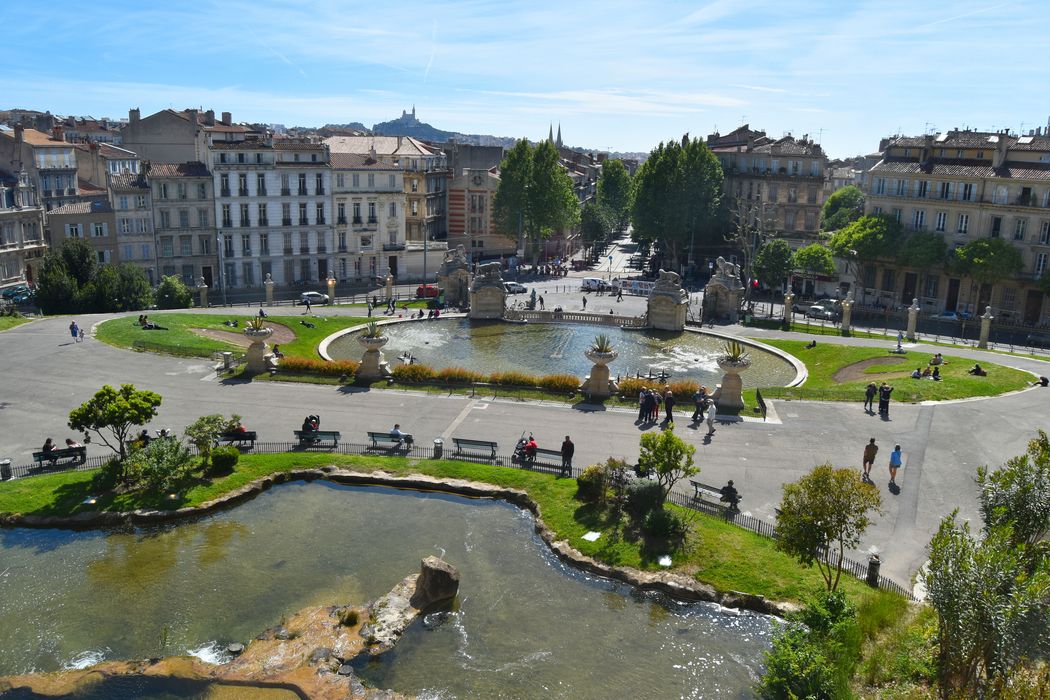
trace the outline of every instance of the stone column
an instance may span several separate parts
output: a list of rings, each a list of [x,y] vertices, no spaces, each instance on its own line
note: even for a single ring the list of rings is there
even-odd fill
[[[847,298],[842,301],[842,309],[841,330],[844,335],[848,335],[850,333],[851,323],[851,317],[853,302],[850,298]]]
[[[267,306],[273,306],[273,291],[274,283],[271,277],[271,273],[267,273],[264,283],[266,298],[266,302]]]
[[[328,295],[331,303],[335,303],[336,296],[335,295],[336,279],[330,274],[327,280]]]
[[[393,286],[394,280],[392,275],[388,273],[385,280],[385,285],[386,297],[387,301],[393,299]]]
[[[913,298],[913,303],[908,309],[908,315],[906,339],[912,343],[916,340],[916,329],[918,316],[920,309],[917,298]]]
[[[784,297],[784,324],[790,325],[793,316],[792,311],[794,296],[792,292],[788,291]]]
[[[978,347],[982,349],[987,349],[991,323],[994,318],[992,315],[992,308],[990,305],[986,307],[985,313],[981,317],[980,337],[979,340]]]
[[[199,279],[196,286],[200,296],[200,308],[208,308],[208,287],[202,275]]]

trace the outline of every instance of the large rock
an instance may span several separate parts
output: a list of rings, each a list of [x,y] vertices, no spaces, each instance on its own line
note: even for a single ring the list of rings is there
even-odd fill
[[[372,605],[369,611],[370,623],[362,629],[369,655],[379,655],[392,649],[410,623],[428,607],[440,602],[449,600],[457,594],[459,583],[459,574],[455,568],[436,557],[430,556],[422,561],[420,574],[410,575]]]
[[[446,562],[435,556],[429,556],[421,561],[421,572],[416,584],[416,591],[412,598],[413,606],[422,610],[435,603],[453,599],[458,593],[460,579],[458,570]]]

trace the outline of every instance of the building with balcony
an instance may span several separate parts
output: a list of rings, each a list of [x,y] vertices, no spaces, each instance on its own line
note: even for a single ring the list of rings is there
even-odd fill
[[[28,174],[24,169],[13,175],[0,170],[0,288],[26,283],[30,284],[34,282],[37,264],[46,251],[44,236],[44,211],[37,199]]]
[[[0,167],[12,172],[26,171],[37,193],[38,199],[47,211],[78,199],[78,167],[74,145],[65,141],[61,127],[56,127],[48,134],[16,124],[13,129],[0,131]]]
[[[741,207],[761,209],[756,212],[774,228],[776,235],[787,239],[796,247],[813,243],[819,231],[820,211],[827,196],[828,160],[820,145],[814,142],[805,135],[800,139],[787,135],[779,139],[769,138],[764,131],[750,129],[746,124],[723,136],[716,132],[707,137],[707,144],[721,164],[725,178],[724,191],[732,211],[739,211]]]
[[[51,245],[58,247],[66,238],[80,238],[89,244],[95,251],[98,263],[103,264],[117,262],[116,215],[107,199],[95,199],[94,200],[69,203],[47,212],[47,223],[51,238]]]
[[[493,204],[500,180],[497,169],[468,168],[457,171],[449,182],[449,209],[448,218],[449,226],[448,245],[452,248],[462,244],[474,261],[493,258],[514,256],[517,252],[517,232],[507,233],[498,230],[494,222]]]
[[[908,304],[916,297],[925,311],[963,311],[980,315],[990,304],[997,319],[1031,324],[1050,324],[1050,308],[1036,282],[1046,273],[1050,256],[1050,135],[1040,129],[1023,136],[1002,132],[983,132],[955,129],[934,135],[885,139],[881,145],[882,158],[867,174],[866,213],[893,216],[906,230],[944,237],[950,250],[979,238],[1000,238],[1019,248],[1023,258],[1024,270],[1017,278],[990,285],[954,275],[943,269],[907,269],[889,261],[862,269],[858,299],[875,297],[885,303]]]
[[[156,250],[158,270],[161,276],[177,276],[188,286],[195,287],[201,277],[209,288],[215,288],[218,280],[218,247],[212,174],[204,163],[154,163],[146,163],[146,173],[151,189],[153,227],[156,235]]]
[[[121,143],[124,148],[132,151],[144,160],[172,163],[191,162],[208,162],[208,148],[216,142],[236,142],[246,140],[249,136],[262,137],[253,127],[233,123],[231,112],[222,112],[220,119],[216,119],[214,110],[201,111],[196,109],[177,110],[167,109],[142,118],[138,108],[129,110],[129,118],[121,133]]]
[[[107,183],[107,178],[112,175],[130,174],[135,175],[141,173],[141,162],[137,154],[122,147],[104,143],[88,142],[75,144],[75,154],[77,162],[79,179],[104,188]]]
[[[116,227],[115,262],[134,264],[144,271],[151,285],[159,283],[157,268],[154,228],[152,222],[151,190],[145,174],[141,172],[137,174],[125,173],[117,175],[108,174],[108,181],[111,207],[114,212]]]

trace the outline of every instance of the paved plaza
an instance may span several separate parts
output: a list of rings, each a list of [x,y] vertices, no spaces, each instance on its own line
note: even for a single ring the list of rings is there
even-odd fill
[[[556,448],[566,433],[575,441],[577,466],[614,456],[637,460],[640,431],[635,410],[555,403],[481,399],[389,390],[351,391],[336,386],[267,382],[255,383],[217,379],[211,361],[129,352],[93,340],[74,345],[68,335],[68,317],[39,320],[0,334],[0,353],[7,368],[0,393],[0,456],[25,464],[48,436],[59,442],[74,434],[65,426],[69,411],[87,399],[103,384],[131,383],[160,393],[164,401],[152,428],[169,427],[177,431],[204,413],[238,413],[262,441],[289,442],[307,412],[321,415],[323,429],[341,430],[344,440],[362,441],[366,431],[388,430],[396,421],[423,442],[449,435],[497,440],[502,454],[509,454],[522,429],[534,432],[541,446]],[[771,421],[751,420],[720,425],[712,440],[705,440],[706,426],[690,427],[680,416],[676,431],[696,446],[701,481],[719,485],[732,478],[743,496],[742,511],[772,521],[783,483],[793,481],[819,463],[860,467],[862,448],[874,436],[881,448],[872,477],[884,496],[885,512],[865,536],[862,551],[880,551],[885,575],[906,583],[926,559],[925,548],[941,517],[958,507],[964,519],[978,517],[973,476],[981,464],[998,465],[1023,450],[1038,428],[1045,428],[1050,389],[1036,388],[1000,397],[920,405],[894,404],[888,422],[863,412],[861,397],[854,403],[772,401]],[[945,352],[983,362],[1003,364],[1039,374],[1050,374],[1050,363],[958,347]],[[644,299],[588,295],[588,309],[640,314]],[[899,495],[889,493],[887,461],[894,444],[901,443],[905,455]],[[542,283],[541,289],[572,285],[572,292],[540,291],[569,308],[581,295],[573,277]],[[731,327],[718,330],[756,337],[812,337],[796,334]],[[89,327],[115,315],[80,316],[77,323]],[[886,345],[886,341],[852,338],[835,341],[861,345]],[[348,314],[351,310],[325,309],[325,315]],[[104,449],[92,443],[88,454],[102,454]],[[218,310],[214,313],[244,313],[244,309]]]

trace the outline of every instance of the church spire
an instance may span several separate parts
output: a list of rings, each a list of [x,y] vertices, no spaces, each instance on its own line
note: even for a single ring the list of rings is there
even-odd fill
[[[563,146],[560,122],[559,125],[557,134],[557,138],[555,142],[556,147],[560,148]]]
[[[554,142],[553,126],[552,122],[549,127],[549,130],[548,141],[552,143]]]

